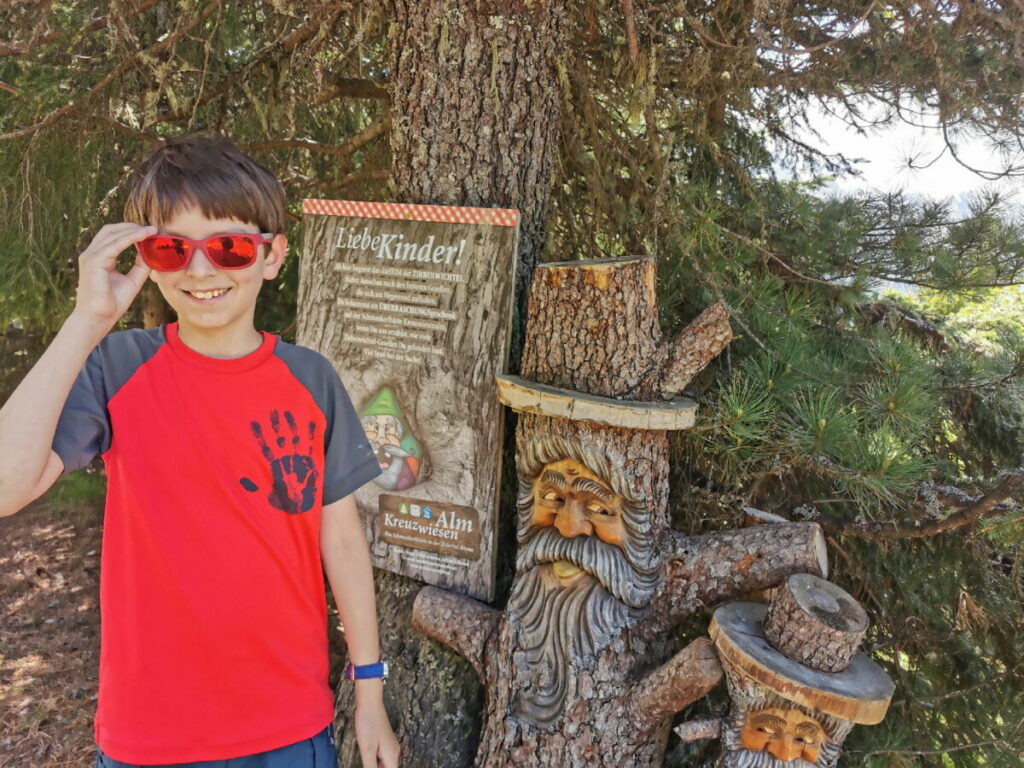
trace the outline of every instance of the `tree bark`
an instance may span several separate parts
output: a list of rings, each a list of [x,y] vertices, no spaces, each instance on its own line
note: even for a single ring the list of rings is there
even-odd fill
[[[482,2],[475,0],[396,0],[392,38],[391,117],[392,178],[394,198],[400,202],[511,208],[521,211],[516,276],[517,315],[512,334],[512,368],[517,367],[527,286],[546,239],[552,169],[558,143],[562,103],[555,64],[563,51],[567,12],[564,3]],[[413,632],[409,626],[412,601],[421,584],[396,575],[376,572],[383,657],[393,663],[391,679],[385,689],[386,703],[407,765],[421,768],[470,766],[477,751],[483,704],[482,688],[471,663],[454,652]],[[342,767],[359,765],[352,717],[354,702],[351,686],[342,680],[338,689],[335,727]],[[511,415],[505,431],[511,441],[514,425]]]
[[[807,574],[795,574],[780,584],[772,600],[764,622],[764,634],[772,646],[789,658],[813,669],[833,673],[844,670],[857,652],[868,627],[868,618],[863,608],[847,593],[835,585]]]

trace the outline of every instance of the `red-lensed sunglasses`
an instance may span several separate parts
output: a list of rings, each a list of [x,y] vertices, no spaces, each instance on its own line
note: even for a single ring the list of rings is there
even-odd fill
[[[156,271],[178,271],[188,266],[196,249],[202,250],[211,263],[220,269],[243,269],[253,264],[257,257],[259,245],[273,241],[274,234],[229,233],[215,235],[198,240],[173,235],[159,234],[148,237],[136,244],[145,264]]]

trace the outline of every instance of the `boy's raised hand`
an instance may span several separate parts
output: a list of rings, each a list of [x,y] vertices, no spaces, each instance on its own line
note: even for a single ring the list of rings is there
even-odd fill
[[[140,260],[127,273],[121,274],[116,268],[118,256],[128,247],[157,232],[157,227],[129,223],[105,224],[79,257],[79,276],[75,312],[91,320],[113,325],[126,311],[143,285],[150,271]]]

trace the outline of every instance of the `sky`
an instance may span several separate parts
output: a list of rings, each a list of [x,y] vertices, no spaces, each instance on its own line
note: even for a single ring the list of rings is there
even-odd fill
[[[980,190],[995,187],[1011,195],[1018,206],[1024,203],[1024,178],[988,182],[958,163],[945,148],[941,132],[935,128],[921,128],[901,123],[878,129],[867,135],[860,135],[840,121],[822,111],[811,120],[821,135],[821,141],[807,134],[802,135],[809,143],[832,152],[839,151],[851,158],[860,158],[863,162],[857,164],[862,176],[839,178],[829,186],[836,192],[872,190],[889,192],[897,190],[933,198],[952,198],[961,203]],[[1002,166],[1000,157],[980,139],[961,140],[957,153],[973,166],[997,172]]]

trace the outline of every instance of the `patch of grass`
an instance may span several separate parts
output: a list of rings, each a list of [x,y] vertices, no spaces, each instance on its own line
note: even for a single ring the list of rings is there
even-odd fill
[[[98,467],[91,466],[82,470],[61,476],[50,490],[48,496],[49,501],[59,507],[77,504],[83,502],[92,502],[101,499],[106,491],[106,480],[105,473]]]

